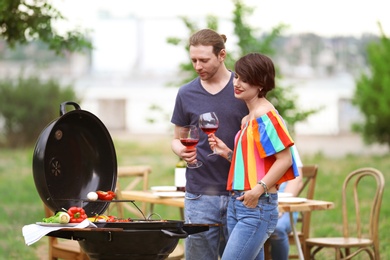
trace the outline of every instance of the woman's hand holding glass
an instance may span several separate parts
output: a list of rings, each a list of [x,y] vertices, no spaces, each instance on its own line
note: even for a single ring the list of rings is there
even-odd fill
[[[214,134],[210,134],[208,137],[208,140],[210,147],[213,151],[217,150],[219,155],[227,159],[228,159],[228,153],[231,152],[231,149],[220,139]]]
[[[199,126],[203,132],[204,132],[208,135],[212,134],[216,132],[219,126],[219,121],[217,116],[215,112],[208,112],[201,114],[199,117]],[[217,149],[216,151],[214,148],[213,153],[209,154],[207,156],[218,155]]]

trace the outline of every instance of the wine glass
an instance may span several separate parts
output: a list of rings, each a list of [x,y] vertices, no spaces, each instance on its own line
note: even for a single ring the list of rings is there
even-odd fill
[[[193,148],[198,144],[199,140],[199,132],[198,128],[194,125],[189,125],[180,128],[179,136],[180,140],[181,143],[188,148]],[[203,165],[202,161],[198,161],[194,163],[187,163],[187,167],[190,168],[197,168]]]
[[[216,132],[219,126],[219,121],[217,116],[215,112],[206,112],[208,113],[204,113],[199,116],[199,127],[208,135]],[[207,156],[218,155],[218,153],[215,148],[213,152]]]

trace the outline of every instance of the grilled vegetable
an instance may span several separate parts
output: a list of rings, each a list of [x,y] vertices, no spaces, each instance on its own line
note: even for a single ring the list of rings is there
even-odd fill
[[[68,209],[68,213],[70,217],[70,223],[79,223],[86,219],[87,217],[83,208],[79,207],[72,207]]]
[[[115,197],[115,193],[112,191],[106,191],[108,192],[102,191],[96,191],[97,194],[99,199],[102,200],[113,200]]]
[[[108,222],[132,222],[132,219],[130,218],[125,219],[121,218],[117,218],[116,216],[108,216],[109,218],[105,221]]]
[[[70,217],[68,213],[61,211],[59,211],[53,216],[47,218],[43,218],[43,222],[48,223],[56,223],[65,224],[69,223],[70,219]]]
[[[93,217],[89,217],[88,220],[90,220],[92,222],[106,222],[107,219],[109,219],[109,217],[105,215],[97,215]]]
[[[87,195],[87,197],[89,200],[96,201],[98,198],[98,194],[95,192],[89,192]]]

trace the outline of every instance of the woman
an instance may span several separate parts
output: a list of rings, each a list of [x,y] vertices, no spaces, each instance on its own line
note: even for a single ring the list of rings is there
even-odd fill
[[[236,98],[244,101],[250,113],[242,119],[241,130],[236,134],[234,151],[230,150],[220,139],[213,134],[209,134],[209,143],[212,150],[216,149],[220,155],[231,162],[227,185],[227,189],[230,193],[227,221],[229,236],[228,242],[221,260],[244,259],[264,259],[263,245],[274,230],[278,220],[278,212],[277,191],[280,184],[294,178],[299,175],[291,147],[294,143],[288,132],[283,120],[274,107],[266,98],[266,94],[275,87],[275,70],[272,60],[266,56],[258,53],[251,53],[237,60],[235,67],[234,92]]]

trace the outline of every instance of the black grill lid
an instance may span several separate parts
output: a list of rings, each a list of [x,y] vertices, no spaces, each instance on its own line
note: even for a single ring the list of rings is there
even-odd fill
[[[34,150],[33,161],[33,172],[35,184],[40,196],[43,201],[51,210],[55,212],[62,209],[67,209],[73,206],[82,206],[89,217],[98,214],[102,214],[110,203],[95,202],[87,201],[87,192],[101,190],[106,191],[111,190],[115,190],[117,175],[117,165],[115,149],[110,134],[102,122],[95,116],[89,112],[80,109],[79,105],[73,102],[65,102],[60,105],[60,117],[52,122],[44,129],[39,137]],[[76,109],[66,113],[65,105],[73,105]]]

